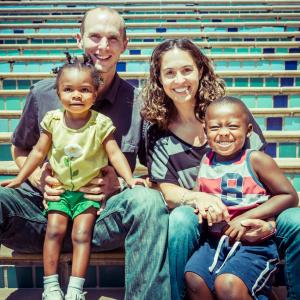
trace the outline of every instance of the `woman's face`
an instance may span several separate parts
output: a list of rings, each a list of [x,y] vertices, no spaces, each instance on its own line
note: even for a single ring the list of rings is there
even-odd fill
[[[202,73],[202,71],[199,72],[198,68],[191,55],[188,51],[184,51],[178,48],[174,48],[162,54],[161,61],[160,81],[163,87],[166,94],[173,100],[175,105],[177,104],[189,102],[195,103],[195,97],[198,89],[199,83]]]

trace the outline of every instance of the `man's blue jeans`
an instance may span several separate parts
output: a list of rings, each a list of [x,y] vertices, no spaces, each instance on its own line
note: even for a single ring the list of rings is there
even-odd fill
[[[197,216],[193,213],[193,208],[185,206],[181,206],[176,208],[171,212],[169,220],[169,255],[171,282],[172,300],[184,299],[185,290],[184,279],[184,268],[186,263],[191,255],[199,246],[199,240],[201,231],[201,227],[199,226]],[[285,276],[288,289],[288,300],[300,299],[300,212],[300,208],[291,208],[281,213],[276,221],[277,231],[276,238],[279,251],[285,259]]]
[[[171,299],[167,245],[168,223],[168,212],[160,195],[157,191],[138,186],[133,189],[128,189],[123,192],[112,197],[107,202],[106,207],[96,221],[94,230],[93,241],[94,250],[99,251],[114,249],[125,245],[125,299],[135,300]],[[38,252],[42,251],[47,220],[42,213],[42,196],[22,189],[8,189],[0,187],[0,242],[10,248],[23,252]],[[64,244],[64,251],[70,251],[70,234]]]
[[[285,260],[285,277],[286,283],[288,290],[288,300],[296,300],[300,299],[300,207],[287,209],[279,215],[276,221],[276,226],[277,230],[276,235],[276,239],[279,252]]]
[[[170,270],[172,300],[184,299],[185,292],[184,277],[184,270],[187,262],[195,250],[199,248],[199,243],[201,228],[200,224],[198,222],[198,218],[195,214],[193,208],[189,206],[180,206],[171,211],[169,218],[169,241],[168,246]]]

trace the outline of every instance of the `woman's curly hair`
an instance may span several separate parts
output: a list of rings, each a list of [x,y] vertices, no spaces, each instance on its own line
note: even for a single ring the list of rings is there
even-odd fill
[[[153,52],[150,61],[150,72],[149,77],[142,91],[142,96],[144,101],[141,113],[144,119],[152,123],[156,124],[161,128],[167,128],[176,111],[173,101],[167,96],[160,81],[161,61],[163,54],[172,49],[177,48],[181,50],[189,52],[197,66],[199,71],[202,70],[202,75],[199,81],[199,85],[196,97],[196,102],[194,112],[197,119],[203,121],[206,109],[209,103],[221,97],[225,94],[225,84],[223,80],[218,77],[215,73],[209,58],[205,56],[197,46],[193,42],[188,39],[171,39],[163,42],[156,47]]]

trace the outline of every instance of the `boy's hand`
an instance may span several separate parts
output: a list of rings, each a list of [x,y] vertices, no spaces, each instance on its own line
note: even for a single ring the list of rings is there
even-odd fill
[[[239,218],[237,217],[228,222],[228,227],[225,232],[224,234],[228,236],[231,240],[240,241],[246,232],[247,231],[247,227],[243,226],[242,223],[243,218]]]

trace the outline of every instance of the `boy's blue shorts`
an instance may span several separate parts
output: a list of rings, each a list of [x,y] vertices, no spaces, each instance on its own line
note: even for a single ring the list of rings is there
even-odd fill
[[[185,272],[192,272],[198,274],[205,282],[210,290],[214,293],[214,282],[217,277],[222,274],[232,274],[238,277],[244,282],[248,289],[250,295],[255,299],[268,299],[272,285],[270,280],[271,276],[276,270],[279,261],[277,248],[273,239],[269,239],[257,245],[244,245],[240,244],[232,256],[230,256],[222,268],[216,273],[226,258],[232,246],[227,240],[223,243],[219,254],[217,262],[211,273],[208,268],[213,264],[214,258],[219,241],[219,239],[209,237],[192,256],[189,260],[185,268]]]

